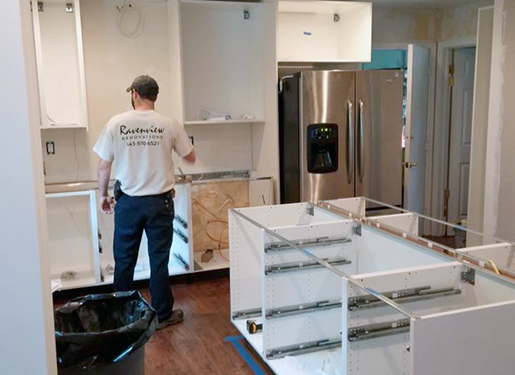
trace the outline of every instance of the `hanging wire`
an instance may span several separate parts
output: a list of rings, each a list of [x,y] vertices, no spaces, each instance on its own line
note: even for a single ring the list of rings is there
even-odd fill
[[[117,20],[116,20],[119,31],[125,36],[129,38],[136,38],[142,34],[144,27],[144,18],[143,14],[139,10],[135,8],[129,0],[123,0],[123,5],[115,7],[118,11]],[[135,26],[130,30],[126,30],[124,27],[124,18],[126,21],[127,17],[132,15],[130,14],[137,16],[137,21]]]

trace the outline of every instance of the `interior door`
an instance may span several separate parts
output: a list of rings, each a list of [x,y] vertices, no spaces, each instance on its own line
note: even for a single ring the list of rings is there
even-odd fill
[[[354,72],[334,71],[302,71],[300,91],[301,95],[300,154],[301,188],[301,202],[307,202],[352,197],[354,196],[354,154],[353,150],[354,128],[354,108],[355,76]],[[337,136],[336,153],[334,147],[323,143],[327,136],[328,141],[333,136]],[[317,164],[331,166],[334,168],[322,168],[314,169],[313,160]]]
[[[476,47],[471,48],[463,48],[454,50],[454,85],[452,89],[452,102],[451,111],[449,166],[449,188],[450,192],[448,205],[449,209],[448,222],[454,222],[467,216],[468,208],[468,197],[470,164],[472,119]]]
[[[425,184],[426,152],[428,107],[430,57],[430,50],[424,47],[411,44],[408,48],[408,68],[407,91],[406,136],[405,161],[404,166],[405,170],[404,193],[405,208],[414,212],[424,213]]]
[[[357,196],[363,196],[394,205],[402,205],[402,126],[403,75],[402,70],[371,70],[369,71],[357,71],[356,76],[356,179],[356,188]]]

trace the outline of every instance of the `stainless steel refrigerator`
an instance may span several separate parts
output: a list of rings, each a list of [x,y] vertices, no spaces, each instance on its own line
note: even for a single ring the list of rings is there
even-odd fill
[[[371,71],[304,71],[295,75],[282,78],[279,84],[280,148],[281,203],[287,203],[364,196],[395,205],[402,205],[402,125],[403,73],[399,70]]]

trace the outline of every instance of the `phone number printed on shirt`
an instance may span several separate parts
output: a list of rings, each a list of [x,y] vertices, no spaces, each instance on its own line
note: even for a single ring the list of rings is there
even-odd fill
[[[127,144],[127,146],[131,147],[136,146],[159,146],[160,142],[158,141],[128,141]]]

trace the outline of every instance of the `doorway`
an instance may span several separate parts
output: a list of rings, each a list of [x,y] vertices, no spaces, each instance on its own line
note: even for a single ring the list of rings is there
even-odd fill
[[[448,144],[446,185],[444,205],[444,213],[445,221],[465,224],[468,212],[469,175],[470,167],[472,121],[475,73],[476,47],[471,47],[451,49],[451,63],[449,69],[449,85],[450,89],[449,102],[449,109]]]

